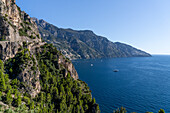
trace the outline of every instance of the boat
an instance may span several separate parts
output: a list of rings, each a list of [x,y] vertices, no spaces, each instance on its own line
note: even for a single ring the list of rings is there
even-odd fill
[[[93,64],[90,65],[93,66]]]
[[[119,72],[119,70],[115,69],[116,70],[112,70],[115,72]]]

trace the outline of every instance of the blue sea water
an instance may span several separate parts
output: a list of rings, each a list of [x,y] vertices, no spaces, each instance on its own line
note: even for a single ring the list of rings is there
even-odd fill
[[[157,56],[150,57],[145,57],[123,58],[100,59],[80,60],[76,60],[72,61],[79,75],[79,78],[87,83],[92,91],[92,94],[96,101],[99,105],[101,113],[113,113],[113,110],[117,108],[122,106],[126,108],[129,113],[131,112],[144,113],[148,111],[156,113],[158,112],[160,108],[164,109],[166,113],[170,113],[170,56]],[[120,72],[113,72],[114,69],[118,69]],[[90,65],[93,64],[93,66]]]

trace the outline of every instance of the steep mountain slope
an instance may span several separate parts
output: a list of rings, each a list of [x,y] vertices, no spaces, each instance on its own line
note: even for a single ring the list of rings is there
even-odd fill
[[[15,4],[15,0],[0,0],[0,64],[0,108],[2,112],[10,112],[25,113],[36,112],[41,113],[62,112],[60,113],[71,112],[94,113],[99,112],[99,107],[96,103],[94,98],[92,98],[91,92],[88,87],[86,83],[78,79],[78,75],[73,65],[70,60],[64,57],[61,52],[56,49],[53,45],[42,42],[36,23],[25,12],[21,11],[19,7]]]
[[[50,24],[43,20],[39,20],[35,18],[32,19],[37,23],[41,35],[43,40],[47,41],[46,42],[54,44],[58,49],[62,51],[63,54],[67,57],[71,59],[79,59],[83,58],[84,59],[95,58],[99,58],[124,57],[147,57],[151,56],[151,55],[143,51],[137,49],[131,46],[121,43],[118,42],[114,43],[110,41],[106,38],[104,37],[98,36],[91,31],[87,30],[78,31],[70,29],[65,29],[59,28],[51,24]]]

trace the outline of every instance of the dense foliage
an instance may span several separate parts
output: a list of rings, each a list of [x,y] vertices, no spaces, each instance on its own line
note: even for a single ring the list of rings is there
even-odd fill
[[[127,113],[126,109],[123,107],[122,106],[119,110],[119,108],[113,111],[113,113]]]
[[[79,80],[74,80],[70,75],[70,73],[68,73],[67,77],[65,77],[63,76],[66,69],[64,69],[62,65],[59,66],[57,60],[58,62],[56,55],[60,54],[59,51],[58,52],[56,48],[51,45],[47,45],[40,47],[43,48],[42,52],[37,52],[37,58],[39,62],[39,66],[41,74],[41,81],[42,91],[36,99],[41,103],[46,103],[45,105],[41,104],[40,106],[45,110],[50,112],[51,111],[55,108],[55,111],[58,112],[81,112],[81,113],[85,112],[89,113],[92,112],[92,108],[95,103],[96,103],[94,98],[93,100],[91,97],[91,94],[87,85],[87,84]]]
[[[124,107],[120,107],[122,108],[119,108],[113,111],[113,113],[127,113],[126,109]],[[162,109],[161,109],[157,112],[160,113],[164,113],[166,112]],[[144,112],[147,113],[154,113],[152,112]],[[130,112],[133,113],[138,113],[136,112]]]
[[[23,104],[22,106],[22,103],[25,102],[21,99],[24,97],[20,95],[23,95],[19,92],[18,88],[19,88],[18,86],[20,85],[20,81],[16,80],[18,79],[9,80],[8,74],[4,74],[4,66],[2,61],[0,59],[0,102],[1,100],[4,104],[4,106],[0,105],[0,111],[9,113],[9,111],[13,111],[14,108],[18,108],[14,110],[15,112],[28,111],[26,106]],[[24,107],[24,111],[23,109]]]
[[[51,45],[46,44],[43,46],[40,47],[42,48],[37,48],[35,54],[36,54],[36,58],[38,62],[40,73],[41,92],[34,98],[31,98],[31,97],[28,92],[22,93],[21,89],[25,88],[26,82],[25,84],[22,80],[18,80],[19,73],[23,71],[23,69],[28,67],[30,62],[33,64],[35,64],[34,57],[30,57],[31,55],[30,51],[28,49],[20,48],[20,52],[13,58],[6,61],[5,67],[5,71],[4,72],[4,67],[2,62],[1,60],[0,67],[1,65],[0,78],[0,95],[2,101],[10,107],[11,108],[7,110],[13,110],[14,112],[18,112],[15,110],[21,110],[24,112],[29,112],[29,111],[41,113],[55,112],[58,113],[73,113],[93,113],[99,111],[99,107],[96,103],[94,97],[92,100],[91,90],[90,92],[89,88],[86,83],[80,80],[74,80],[71,76],[69,72],[65,76],[65,71],[67,71],[64,67],[64,66],[58,64],[58,58],[61,54],[56,48]],[[36,66],[32,65],[31,69],[36,70]],[[67,59],[64,59],[68,62],[71,62]],[[8,74],[3,74],[6,73]]]

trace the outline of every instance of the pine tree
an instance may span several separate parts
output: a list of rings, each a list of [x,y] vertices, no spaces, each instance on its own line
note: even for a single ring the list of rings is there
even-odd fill
[[[33,100],[30,104],[30,109],[33,110],[34,108],[34,102]]]
[[[166,112],[162,109],[160,109],[158,113],[164,113]]]
[[[3,62],[4,61],[0,60],[0,70],[4,70],[4,67]]]
[[[49,104],[51,101],[51,96],[49,92],[47,95],[47,100],[46,100]]]
[[[13,100],[12,95],[11,97],[11,92],[10,89],[7,93],[6,98],[6,103],[10,105],[11,105],[11,104]]]
[[[6,90],[6,86],[4,76],[3,72],[0,70],[0,91],[5,91]]]
[[[20,92],[17,96],[17,97],[16,101],[17,99],[16,103],[17,101],[17,106],[20,106],[21,104],[21,97]]]
[[[2,99],[2,92],[0,90],[0,102]]]
[[[95,98],[93,98],[92,103],[93,104],[97,103],[96,102]]]

